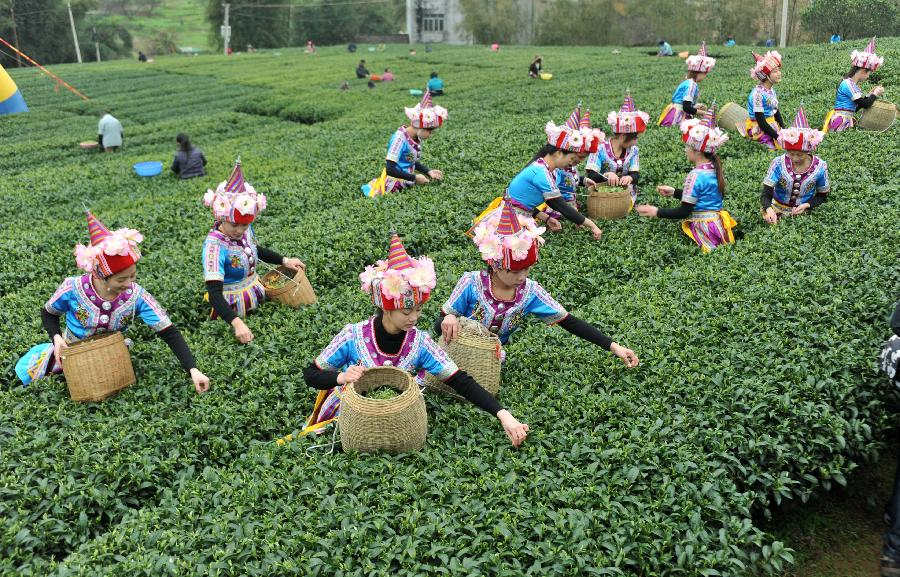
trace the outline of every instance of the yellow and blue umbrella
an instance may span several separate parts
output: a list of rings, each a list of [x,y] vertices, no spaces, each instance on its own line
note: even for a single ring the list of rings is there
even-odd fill
[[[14,81],[0,64],[0,115],[12,114],[29,111],[22,95]]]

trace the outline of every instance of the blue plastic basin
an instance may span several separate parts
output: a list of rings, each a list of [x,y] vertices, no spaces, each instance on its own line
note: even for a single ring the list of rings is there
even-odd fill
[[[162,162],[156,161],[146,161],[134,164],[133,168],[136,174],[143,177],[150,177],[158,175],[162,172]]]

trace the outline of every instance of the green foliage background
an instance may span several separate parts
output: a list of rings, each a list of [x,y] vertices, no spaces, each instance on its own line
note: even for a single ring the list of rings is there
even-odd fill
[[[601,243],[572,228],[551,236],[532,275],[574,313],[601,326],[641,355],[642,367],[628,372],[612,357],[558,329],[535,325],[516,336],[504,371],[502,401],[533,430],[522,449],[512,450],[495,420],[469,406],[429,395],[429,440],[423,452],[395,457],[322,454],[310,438],[280,446],[272,441],[301,427],[315,397],[299,373],[339,328],[372,312],[355,275],[386,252],[389,228],[396,225],[411,252],[433,256],[440,281],[421,325],[430,321],[462,272],[480,267],[476,251],[462,233],[473,216],[501,191],[543,141],[542,124],[565,119],[578,98],[590,107],[597,125],[630,87],[640,108],[657,115],[683,75],[682,62],[603,48],[541,48],[553,82],[528,81],[524,74],[533,49],[439,48],[412,58],[401,45],[367,57],[373,69],[390,65],[398,80],[370,91],[354,79],[349,92],[338,91],[360,56],[335,47],[307,57],[299,49],[226,57],[163,58],[150,65],[121,62],[56,70],[93,99],[85,104],[30,70],[11,71],[33,112],[2,119],[0,240],[0,571],[1,575],[691,575],[775,573],[793,558],[789,550],[758,529],[755,520],[784,499],[807,499],[879,453],[886,389],[874,363],[899,286],[898,128],[879,134],[854,131],[828,137],[819,152],[829,164],[833,187],[829,202],[812,214],[771,228],[758,217],[759,183],[773,155],[735,137],[722,150],[729,186],[726,207],[741,224],[738,244],[703,256],[671,222],[629,219],[606,223]],[[12,365],[32,344],[45,341],[38,310],[64,276],[76,274],[71,249],[86,237],[82,201],[112,227],[135,226],[145,234],[139,280],[167,307],[214,384],[209,394],[197,396],[165,345],[143,327],[132,334],[137,384],[104,404],[72,404],[60,377],[17,387]],[[270,198],[256,229],[263,244],[306,260],[321,303],[298,311],[267,303],[247,321],[258,338],[248,347],[236,344],[223,322],[206,322],[198,251],[211,220],[201,194],[225,177],[239,154],[249,181]],[[425,162],[446,172],[446,181],[373,201],[362,197],[358,186],[379,173],[387,139],[414,100],[405,89],[421,86],[433,68],[447,80],[449,122],[425,145]],[[812,123],[822,122],[849,56],[845,45],[789,48],[779,93],[786,119],[802,100]],[[677,131],[652,128],[640,140],[645,196],[654,199],[654,184],[680,185],[688,168]],[[209,177],[183,183],[166,176],[142,181],[129,168],[137,160],[169,160],[178,131],[187,131],[210,159]],[[744,101],[750,88],[748,50],[723,48],[717,67],[701,87],[703,101]],[[76,144],[93,136],[102,107],[109,107],[125,126],[125,147],[120,154],[84,154]],[[879,42],[887,64],[876,74],[892,96],[898,90],[900,40]]]

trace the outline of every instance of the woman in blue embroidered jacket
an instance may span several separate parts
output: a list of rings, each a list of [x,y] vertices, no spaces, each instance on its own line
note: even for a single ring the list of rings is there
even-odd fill
[[[380,176],[363,185],[361,189],[366,196],[373,197],[401,190],[411,186],[424,184],[432,180],[440,180],[444,177],[442,171],[430,168],[420,162],[422,143],[429,138],[434,130],[442,126],[449,115],[444,107],[433,105],[430,92],[426,90],[421,101],[414,108],[405,108],[405,112],[410,124],[399,127],[389,140],[385,165]]]
[[[673,196],[682,200],[679,208],[667,209],[645,204],[634,207],[641,216],[652,218],[682,219],[682,230],[689,237],[706,253],[720,245],[734,243],[732,230],[737,224],[728,212],[723,209],[725,182],[721,160],[717,154],[718,148],[728,140],[727,134],[715,125],[715,102],[701,119],[691,119],[683,121],[680,128],[687,158],[694,166],[685,181],[683,190],[660,184],[656,189],[662,196]]]
[[[682,120],[693,117],[703,110],[699,108],[699,82],[702,82],[715,65],[717,60],[708,56],[705,42],[703,42],[697,55],[690,56],[685,60],[688,71],[686,78],[679,84],[672,96],[671,103],[666,106],[660,115],[658,121],[658,126],[678,126]]]
[[[745,122],[745,136],[750,139],[761,143],[771,150],[777,149],[777,132],[785,125],[779,109],[779,101],[774,88],[775,84],[779,83],[782,77],[781,65],[783,57],[776,51],[768,51],[764,56],[754,53],[755,64],[750,73],[751,78],[757,80],[758,84],[750,91],[747,101],[747,111],[748,117]]]
[[[399,237],[392,234],[388,259],[367,267],[360,277],[362,291],[370,295],[379,312],[371,318],[345,327],[304,371],[304,380],[319,392],[305,431],[317,431],[333,421],[340,409],[340,391],[359,378],[367,368],[379,366],[394,366],[418,375],[420,382],[427,372],[443,381],[463,397],[499,420],[513,445],[518,446],[527,437],[528,425],[520,422],[469,375],[458,367],[427,333],[415,327],[423,305],[429,299],[436,282],[433,262],[425,256],[414,260],[408,255]]]
[[[43,326],[52,342],[33,346],[17,363],[15,369],[24,386],[49,374],[62,372],[61,353],[69,345],[98,334],[125,330],[136,316],[154,330],[161,339],[166,342],[190,377],[198,393],[204,393],[209,387],[209,378],[196,368],[194,359],[182,336],[165,311],[148,291],[136,283],[136,264],[141,255],[137,245],[144,239],[137,230],[123,228],[112,232],[88,210],[87,213],[88,227],[91,241],[89,246],[78,244],[75,250],[76,263],[86,274],[66,278],[46,303],[41,312]],[[65,330],[60,330],[60,317],[65,317]]]
[[[441,316],[435,323],[434,330],[449,342],[458,334],[460,316],[477,320],[498,337],[502,344],[506,344],[527,316],[534,316],[549,325],[557,324],[569,332],[614,353],[630,368],[638,365],[638,357],[633,351],[620,345],[593,326],[570,314],[538,283],[528,278],[529,269],[537,262],[543,227],[538,228],[532,218],[518,214],[511,205],[504,204],[500,212],[486,217],[476,227],[473,239],[487,265],[487,270],[466,272],[461,278],[441,310]]]
[[[778,140],[779,146],[787,152],[775,158],[772,162],[763,181],[761,200],[764,220],[771,224],[777,223],[779,219],[787,215],[795,216],[810,212],[826,200],[830,187],[827,164],[813,153],[824,137],[824,132],[810,128],[802,106],[798,110],[792,127],[780,130]]]
[[[639,164],[639,150],[636,143],[639,135],[645,131],[649,117],[647,113],[636,109],[633,99],[627,92],[619,112],[611,111],[606,119],[614,135],[601,143],[597,152],[590,155],[586,166],[587,174],[593,181],[600,182],[605,181],[608,185],[626,187],[631,191],[633,203],[638,196]]]
[[[873,37],[864,51],[853,51],[851,55],[851,70],[838,86],[834,108],[827,114],[822,131],[827,132],[832,131],[842,131],[854,126],[854,112],[871,107],[877,98],[884,94],[884,86],[877,86],[867,95],[863,95],[858,83],[868,80],[870,74],[879,68],[884,60],[875,53],[875,38]]]
[[[215,191],[207,190],[203,202],[212,209],[215,221],[203,244],[201,258],[207,292],[206,298],[212,306],[210,319],[220,318],[233,328],[235,336],[240,343],[247,343],[253,340],[254,335],[242,318],[265,300],[265,289],[258,275],[258,260],[274,265],[282,265],[294,270],[305,269],[305,264],[298,258],[284,257],[276,252],[258,245],[251,225],[258,213],[266,208],[266,196],[258,192],[244,180],[240,159],[238,159],[229,180],[221,182]]]

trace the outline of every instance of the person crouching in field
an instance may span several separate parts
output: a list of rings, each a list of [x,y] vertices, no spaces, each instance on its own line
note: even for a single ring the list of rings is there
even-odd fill
[[[360,275],[361,289],[369,295],[378,312],[373,317],[345,327],[303,372],[305,383],[319,390],[313,411],[303,432],[319,431],[334,420],[340,411],[340,395],[344,388],[359,379],[368,367],[393,366],[418,375],[420,382],[426,372],[441,380],[470,402],[498,419],[513,445],[518,447],[527,437],[528,425],[520,422],[468,374],[460,369],[425,331],[420,331],[415,326],[424,305],[437,283],[432,261],[426,257],[410,258],[399,237],[395,232],[391,238],[388,258],[368,267]]]
[[[381,175],[361,187],[365,196],[374,197],[401,190],[414,185],[427,183],[431,180],[442,180],[443,171],[429,168],[420,162],[422,144],[429,138],[434,130],[442,126],[448,115],[447,110],[441,106],[433,105],[430,92],[426,91],[421,101],[413,108],[405,108],[405,112],[410,124],[399,127],[391,137],[388,143],[385,165]]]
[[[883,95],[884,91],[883,86],[876,86],[868,95],[864,96],[858,84],[867,80],[872,72],[880,67],[884,59],[875,53],[875,38],[873,37],[863,52],[854,50],[851,55],[851,70],[838,86],[834,108],[827,114],[822,131],[826,132],[833,131],[842,131],[854,126],[854,114],[860,110],[871,107],[877,98]]]
[[[513,209],[525,216],[531,216],[547,223],[549,230],[558,231],[562,228],[559,218],[564,218],[578,225],[584,225],[598,241],[603,233],[595,223],[565,201],[558,185],[558,171],[576,164],[586,155],[597,151],[600,143],[605,137],[604,133],[596,129],[573,126],[569,123],[558,126],[549,120],[545,126],[547,142],[535,155],[526,167],[515,176],[508,186],[504,196],[495,198],[486,209],[474,219],[470,234],[480,221],[492,214],[497,215],[504,205],[511,205]]]
[[[827,163],[813,153],[824,137],[824,132],[810,128],[803,109],[801,105],[796,115],[793,126],[779,131],[778,145],[787,152],[773,160],[763,181],[761,200],[764,220],[771,224],[777,223],[779,219],[787,215],[795,216],[809,212],[826,201],[830,186]]]
[[[658,121],[658,126],[678,126],[682,120],[693,117],[698,114],[699,85],[716,64],[716,60],[708,56],[705,42],[703,42],[697,55],[690,56],[685,60],[688,71],[686,78],[678,86],[673,94],[671,103],[667,105],[660,115]]]
[[[183,133],[179,133],[176,137],[178,148],[174,156],[171,170],[181,179],[188,179],[200,176],[206,176],[205,168],[207,161],[201,149],[193,146],[188,136]]]
[[[633,203],[638,196],[639,164],[639,150],[637,144],[638,135],[645,131],[649,118],[648,114],[635,108],[634,101],[630,94],[626,94],[624,101],[618,112],[613,111],[608,114],[607,121],[614,135],[603,141],[596,152],[589,156],[586,167],[588,177],[595,182],[605,182],[611,186],[627,187],[631,193]]]
[[[634,208],[641,216],[653,218],[681,219],[682,230],[689,237],[706,253],[720,245],[734,243],[732,230],[737,224],[728,212],[722,209],[726,185],[721,161],[716,152],[728,139],[727,134],[715,125],[715,103],[707,111],[703,119],[691,119],[681,122],[682,139],[685,143],[685,155],[694,167],[686,178],[683,190],[661,185],[656,188],[662,196],[673,196],[681,200],[681,205],[673,209],[665,209],[650,205],[638,205]]]
[[[220,318],[232,327],[237,341],[248,344],[255,337],[242,318],[265,300],[265,289],[258,275],[258,260],[273,265],[282,265],[294,270],[305,269],[305,264],[298,258],[283,257],[274,251],[258,245],[251,224],[259,213],[266,208],[266,197],[244,180],[240,159],[238,159],[229,180],[220,183],[215,191],[207,190],[203,200],[205,205],[211,207],[215,221],[203,244],[201,258],[207,293],[205,297],[212,307],[210,319]]]
[[[781,69],[782,57],[777,51],[769,51],[763,56],[754,53],[755,64],[750,73],[751,78],[755,79],[759,82],[749,93],[747,101],[747,109],[748,117],[745,122],[745,132],[747,138],[761,143],[771,150],[777,150],[778,131],[785,125],[779,109],[779,102],[774,87],[782,78],[782,73]]]
[[[637,366],[640,360],[633,351],[614,342],[594,326],[570,314],[537,282],[528,278],[531,267],[537,263],[544,228],[537,226],[533,218],[520,215],[510,204],[505,204],[500,212],[486,217],[476,226],[473,240],[487,266],[486,270],[465,272],[441,310],[441,315],[435,322],[434,331],[450,343],[459,333],[459,316],[478,321],[499,338],[501,344],[506,345],[514,332],[522,326],[526,317],[533,316],[550,325],[558,325],[567,331],[616,355],[629,368]]]
[[[193,356],[178,329],[152,295],[136,283],[136,264],[141,257],[138,245],[144,238],[137,230],[124,228],[112,232],[88,210],[86,213],[90,238],[90,246],[78,244],[75,249],[76,264],[87,274],[65,278],[41,310],[42,323],[52,342],[33,346],[15,365],[15,372],[25,386],[49,374],[62,372],[61,354],[67,346],[95,335],[125,330],[136,316],[152,329],[170,348],[185,371],[189,373],[197,393],[202,393],[209,389],[209,378],[197,369]],[[60,319],[65,316],[65,330],[60,330]]]

